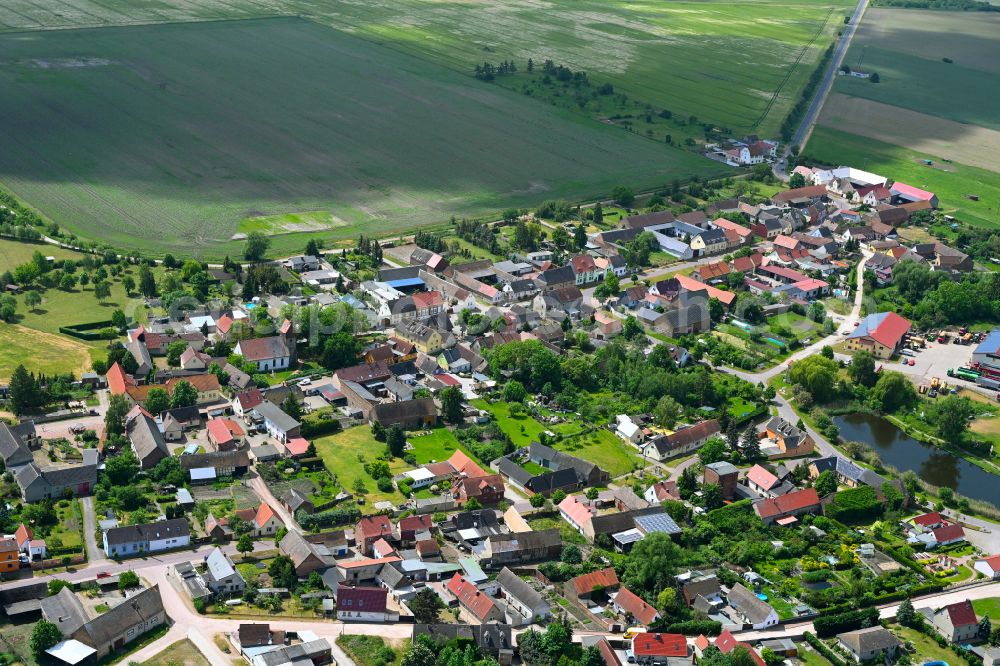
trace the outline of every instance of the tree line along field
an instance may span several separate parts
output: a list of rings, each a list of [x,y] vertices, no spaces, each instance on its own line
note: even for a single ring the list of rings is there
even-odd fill
[[[393,48],[420,55],[469,75],[475,62],[513,60],[522,65],[530,56],[539,62],[547,58],[610,83],[631,96],[686,117],[691,115],[743,132],[759,130],[762,135],[773,135],[801,92],[810,71],[853,7],[851,0],[710,0],[702,2],[625,2],[621,0],[513,0],[499,4],[468,1],[443,3],[432,0],[374,0],[365,4],[343,0],[180,0],[167,3],[127,0],[75,0],[71,5],[47,0],[11,0],[0,7],[0,29],[27,30],[75,26],[99,26],[286,15],[302,16],[332,27],[346,29]]]
[[[272,19],[0,34],[0,111],[5,131],[0,134],[0,182],[55,221],[78,234],[128,248],[210,257],[239,252],[242,243],[231,239],[244,219],[277,219],[284,230],[324,232],[328,237],[352,238],[361,233],[389,234],[458,216],[492,213],[508,206],[527,206],[549,198],[584,198],[605,194],[621,182],[637,188],[660,186],[677,178],[725,173],[728,169],[698,156],[474,80],[455,71],[301,19]],[[281,214],[306,211],[320,214],[283,226]],[[299,249],[301,239],[284,249]]]

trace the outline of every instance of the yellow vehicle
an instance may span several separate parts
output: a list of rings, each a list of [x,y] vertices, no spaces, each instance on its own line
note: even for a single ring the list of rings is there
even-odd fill
[[[937,389],[940,385],[940,379],[937,377],[933,377],[930,385],[931,389]]]
[[[635,626],[627,629],[624,634],[624,639],[629,640],[640,634],[645,632],[645,628],[640,626]]]

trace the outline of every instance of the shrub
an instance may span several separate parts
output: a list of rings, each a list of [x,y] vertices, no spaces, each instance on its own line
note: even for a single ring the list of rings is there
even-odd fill
[[[864,609],[844,612],[838,614],[822,615],[814,620],[814,626],[817,636],[822,637],[832,636],[843,632],[877,625],[879,621],[879,612],[877,608],[872,607]]]

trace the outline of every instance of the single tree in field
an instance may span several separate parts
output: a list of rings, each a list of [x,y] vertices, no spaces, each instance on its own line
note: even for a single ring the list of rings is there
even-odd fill
[[[40,293],[34,290],[25,292],[24,302],[27,307],[33,311],[41,304],[42,300]]]
[[[94,294],[97,299],[102,302],[106,301],[111,295],[111,287],[109,282],[102,280],[94,283]]]
[[[151,298],[155,296],[157,292],[156,282],[151,270],[148,265],[143,264],[139,270],[139,290],[142,295],[147,298]]]
[[[136,285],[136,281],[129,275],[125,275],[122,280],[122,284],[127,296],[129,296],[134,292]]]
[[[386,444],[389,454],[394,457],[403,457],[406,443],[405,433],[402,428],[397,425],[391,425],[385,432]]]

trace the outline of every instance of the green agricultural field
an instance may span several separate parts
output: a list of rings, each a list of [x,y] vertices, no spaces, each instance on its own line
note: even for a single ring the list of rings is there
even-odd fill
[[[855,165],[936,193],[945,211],[970,224],[982,227],[993,227],[1000,224],[1000,210],[997,203],[1000,199],[1000,173],[955,163],[947,165],[948,170],[922,164],[921,159],[930,158],[940,165],[940,158],[868,138],[842,132],[828,127],[818,126],[813,133],[805,152],[811,157],[826,163]],[[976,194],[981,200],[973,201],[966,198],[966,194]]]
[[[76,234],[124,247],[216,257],[239,252],[242,243],[232,235],[259,227],[274,234],[275,252],[301,251],[303,230],[330,238],[354,238],[360,233],[390,234],[447,218],[494,213],[507,206],[528,206],[548,198],[580,199],[605,194],[621,182],[640,189],[726,168],[696,155],[475,80],[464,73],[304,19],[278,19],[123,27],[0,34],[0,114],[7,130],[0,135],[0,183]]]
[[[468,75],[476,62],[514,60],[520,68],[531,57],[539,64],[546,59],[589,73],[594,80],[610,83],[630,96],[686,118],[690,115],[744,132],[759,129],[762,134],[773,134],[795,101],[817,60],[855,5],[846,0],[711,0],[704,2],[637,3],[620,0],[556,0],[542,4],[529,0],[513,0],[504,3],[440,2],[433,0],[374,0],[363,4],[341,0],[281,0],[264,4],[242,0],[209,0],[197,3],[138,3],[128,0],[76,0],[70,5],[24,0],[12,0],[0,6],[0,29],[17,30],[260,17],[280,14],[306,17],[323,25],[347,29],[389,47],[422,56]]]

